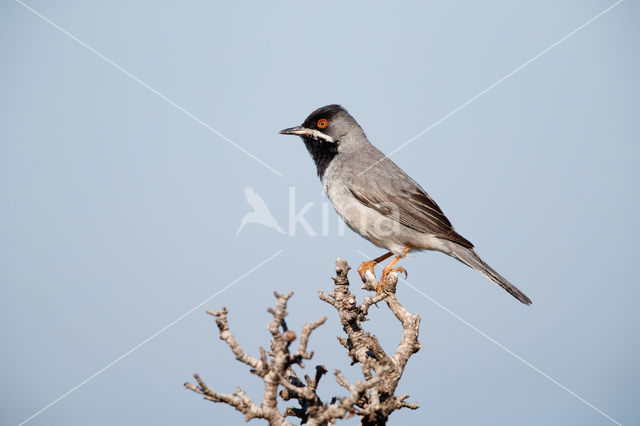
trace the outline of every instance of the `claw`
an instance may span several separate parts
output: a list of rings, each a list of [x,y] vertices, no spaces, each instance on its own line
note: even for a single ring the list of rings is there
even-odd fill
[[[371,271],[374,275],[375,277],[374,268],[375,264],[376,266],[376,261],[366,261],[361,263],[358,269],[358,273],[360,276],[363,282],[367,281],[366,273],[367,271]]]
[[[404,273],[405,277],[405,279],[408,278],[408,273],[405,268],[401,267],[397,267],[393,269],[390,272]]]
[[[404,273],[405,275],[405,280],[408,276],[408,274],[406,270],[402,267],[398,267],[388,270],[385,268],[383,271],[383,273],[378,285],[377,292],[376,290],[376,295],[379,295],[382,291],[386,290],[386,281],[388,277],[388,275],[392,272],[400,273]]]

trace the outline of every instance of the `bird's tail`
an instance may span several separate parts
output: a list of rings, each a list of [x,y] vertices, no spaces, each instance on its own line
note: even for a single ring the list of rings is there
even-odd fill
[[[461,262],[478,271],[497,284],[517,299],[524,304],[529,305],[532,303],[528,297],[516,287],[499,274],[479,257],[473,249],[464,247],[453,242],[447,241],[447,247],[449,250],[449,254]]]

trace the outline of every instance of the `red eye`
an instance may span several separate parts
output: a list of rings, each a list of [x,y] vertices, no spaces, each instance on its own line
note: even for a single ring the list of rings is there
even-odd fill
[[[320,119],[317,123],[317,127],[321,128],[325,128],[328,124],[328,121],[325,119]]]

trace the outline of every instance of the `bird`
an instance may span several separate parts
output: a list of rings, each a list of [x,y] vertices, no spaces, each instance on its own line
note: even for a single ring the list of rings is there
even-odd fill
[[[383,269],[378,285],[377,294],[385,290],[387,276],[392,272],[408,273],[404,268],[395,265],[410,252],[428,250],[442,252],[476,270],[505,290],[522,303],[530,306],[532,302],[526,295],[481,259],[471,242],[456,232],[451,223],[437,204],[420,185],[370,142],[362,128],[346,109],[336,103],[318,108],[309,115],[301,125],[281,130],[279,134],[300,136],[313,160],[324,190],[338,214],[351,229],[378,247],[389,251],[373,260],[363,262],[357,270],[364,283],[368,271],[374,273],[374,267],[389,258],[395,256]]]
[[[254,191],[251,187],[247,186],[245,189],[245,196],[248,204],[252,206],[253,211],[249,212],[242,217],[241,223],[236,233],[238,235],[246,224],[253,223],[260,224],[269,228],[275,229],[279,233],[283,234],[284,232],[271,213],[262,197]]]

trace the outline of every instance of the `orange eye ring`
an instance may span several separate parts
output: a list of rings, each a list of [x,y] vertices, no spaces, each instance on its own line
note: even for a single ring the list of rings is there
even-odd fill
[[[328,121],[325,119],[320,119],[317,123],[317,127],[322,129],[326,127],[328,125]]]

